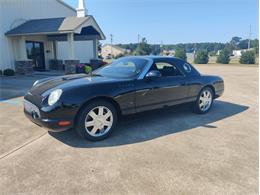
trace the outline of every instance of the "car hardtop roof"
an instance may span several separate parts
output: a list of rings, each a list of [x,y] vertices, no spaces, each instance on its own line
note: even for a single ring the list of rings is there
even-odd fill
[[[148,55],[150,56],[127,56],[122,58],[137,58],[148,59],[152,60],[159,59],[170,59],[183,60],[181,59],[176,57],[168,56],[154,56],[150,55],[152,56]]]

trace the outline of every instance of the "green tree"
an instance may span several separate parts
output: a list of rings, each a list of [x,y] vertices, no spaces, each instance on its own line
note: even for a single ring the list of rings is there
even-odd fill
[[[255,56],[256,58],[255,53],[254,51],[245,51],[247,52],[243,52],[242,54],[239,62],[242,64],[255,64]]]
[[[239,44],[242,39],[243,38],[239,37],[235,36],[234,38],[233,36],[230,42],[230,43],[233,47],[234,48],[236,49],[238,44]]]
[[[207,64],[209,59],[208,54],[209,53],[205,50],[200,50],[202,51],[198,51],[195,55],[194,63],[199,64]]]
[[[146,39],[144,38],[143,37],[141,42],[135,50],[134,53],[134,55],[150,55],[152,51],[152,50],[149,44],[148,44]]]
[[[238,45],[238,49],[248,49],[248,44],[249,40],[247,39],[243,39],[245,40],[241,40]]]
[[[230,55],[232,55],[234,48],[232,44],[228,43],[227,43],[224,48],[229,54]]]
[[[230,53],[227,49],[223,49],[222,51],[221,49],[219,56],[217,58],[217,63],[225,64],[229,64],[230,60]]]
[[[183,49],[179,48],[175,50],[175,55],[174,56],[184,60],[186,61],[187,60],[186,51]]]

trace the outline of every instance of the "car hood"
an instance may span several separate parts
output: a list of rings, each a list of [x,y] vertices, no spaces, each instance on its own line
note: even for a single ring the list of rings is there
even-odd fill
[[[87,85],[94,84],[98,83],[105,82],[115,81],[116,79],[106,77],[95,75],[77,74],[73,74],[75,75],[70,75],[55,77],[39,80],[38,80],[36,85],[33,86],[29,92],[32,94],[42,95],[42,94],[46,92],[51,91],[58,88],[63,89],[76,86]]]

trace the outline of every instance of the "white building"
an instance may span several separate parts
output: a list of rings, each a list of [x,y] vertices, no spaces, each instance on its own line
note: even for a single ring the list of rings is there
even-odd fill
[[[124,49],[115,45],[108,44],[104,44],[106,45],[102,46],[101,51],[101,56],[104,58],[113,58],[120,55],[124,55],[130,53],[130,50]]]
[[[51,68],[49,63],[52,61],[62,60],[62,63],[68,64],[83,63],[87,63],[92,59],[97,59],[98,55],[98,40],[104,40],[105,36],[95,20],[93,16],[87,14],[84,0],[78,0],[78,7],[76,10],[61,0],[0,0],[0,69],[12,68],[19,72],[25,73],[31,71],[33,66],[33,70],[43,70]]]
[[[248,51],[253,50],[255,49],[252,48],[248,49],[234,50],[232,52],[233,56],[238,57],[239,57],[243,54],[241,53]]]

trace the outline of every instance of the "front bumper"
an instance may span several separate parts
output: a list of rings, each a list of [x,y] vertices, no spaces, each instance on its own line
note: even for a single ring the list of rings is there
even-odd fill
[[[24,106],[24,112],[25,116],[31,120],[34,123],[42,127],[46,128],[50,131],[55,131],[55,132],[68,130],[69,129],[73,128],[74,124],[74,117],[77,109],[67,105],[63,105],[62,103],[57,103],[56,105],[52,106],[44,106],[37,102],[40,102],[39,98],[37,98],[34,96],[25,95]]]
[[[70,121],[70,125],[62,126],[59,125],[60,122],[65,120],[59,119],[42,119],[41,117],[37,116],[33,113],[29,113],[25,110],[24,109],[25,116],[31,120],[31,121],[39,126],[43,127],[49,130],[50,131],[58,132],[67,130],[72,128],[73,126],[73,121],[69,120],[67,120],[65,121]]]
[[[222,90],[215,91],[215,98],[218,98],[223,95],[224,91],[224,89],[220,89]]]

